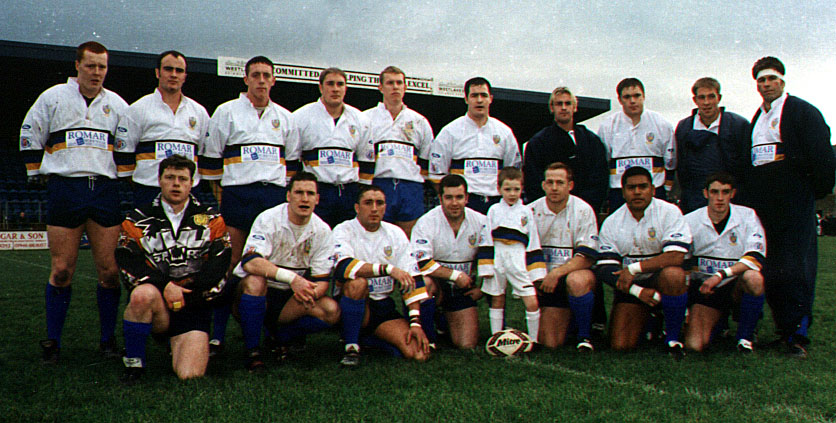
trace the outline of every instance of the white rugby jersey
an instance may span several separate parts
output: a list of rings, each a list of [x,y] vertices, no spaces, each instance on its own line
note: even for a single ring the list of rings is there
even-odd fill
[[[487,245],[494,245],[497,241],[508,245],[520,244],[526,247],[526,264],[531,280],[535,281],[542,279],[546,276],[546,268],[543,258],[537,226],[531,209],[523,204],[522,200],[518,200],[514,205],[510,206],[503,200],[490,207],[487,216],[489,231]],[[483,261],[480,256],[479,265],[480,275],[483,268]],[[492,265],[492,259],[490,263],[484,263]]]
[[[383,178],[393,178],[419,182],[423,182],[428,170],[428,160],[433,139],[432,129],[426,118],[404,105],[394,120],[383,103],[378,103],[377,107],[363,111],[364,115],[369,118],[371,126],[370,138],[360,157],[360,179]],[[364,169],[364,161],[373,165],[373,172],[368,169]]]
[[[88,106],[80,91],[76,78],[70,77],[66,83],[53,86],[42,93],[26,114],[20,132],[19,147],[24,153],[28,175],[53,174],[69,177],[76,177],[100,175],[116,179],[117,171],[113,156],[114,140],[119,116],[129,106],[118,94],[103,88]]]
[[[411,242],[412,252],[422,271],[426,276],[442,266],[463,272],[473,277],[477,274],[473,265],[476,261],[480,246],[484,244],[485,235],[487,230],[487,216],[466,207],[464,214],[464,218],[457,234],[454,234],[441,206],[437,206],[418,219],[411,232]]]
[[[267,182],[284,187],[299,167],[298,133],[289,111],[275,103],[270,101],[259,118],[257,109],[253,106],[246,93],[241,93],[238,99],[232,100],[218,106],[210,121],[203,157],[214,159],[222,159],[222,167],[214,166],[204,162],[201,171],[206,180],[221,180],[221,186],[244,185],[259,182]]]
[[[310,281],[328,281],[333,265],[332,259],[334,244],[331,231],[327,224],[314,213],[298,239],[294,233],[288,218],[288,204],[284,203],[266,210],[258,215],[251,229],[243,250],[244,260],[235,267],[234,275],[244,278],[247,274],[243,268],[243,263],[247,261],[247,256],[253,254],[266,259],[277,266],[294,272],[302,276],[310,269]],[[284,290],[291,289],[288,283],[268,279],[268,286]]]
[[[565,208],[556,214],[549,209],[545,197],[539,199],[528,206],[532,211],[537,229],[546,266],[548,272],[566,263],[576,254],[581,254],[595,260],[598,247],[598,233],[596,216],[592,208],[581,199],[570,194]]]
[[[335,244],[334,255],[336,265],[336,272],[342,272],[336,276],[345,279],[353,279],[363,263],[380,264],[390,264],[407,272],[415,278],[416,289],[403,295],[404,302],[408,305],[414,302],[429,298],[417,263],[411,253],[409,242],[401,228],[387,222],[381,222],[380,228],[374,232],[368,232],[355,217],[334,227],[333,234]],[[374,300],[380,300],[389,296],[394,288],[395,280],[389,276],[368,278],[369,292],[369,297]]]
[[[304,169],[316,175],[319,182],[334,184],[345,184],[359,181],[358,153],[366,146],[370,138],[370,125],[368,119],[358,109],[346,104],[336,124],[320,99],[299,108],[292,115],[299,132],[299,142]]]
[[[693,271],[701,273],[704,279],[716,272],[740,262],[755,270],[761,270],[763,260],[766,255],[766,245],[765,232],[757,215],[753,209],[739,205],[731,204],[728,220],[722,232],[718,234],[708,215],[707,207],[700,208],[688,214],[684,218],[688,224],[693,236],[693,241],[689,255]]]
[[[759,166],[770,163],[783,160],[784,158],[784,151],[783,144],[780,132],[780,121],[784,103],[788,95],[786,91],[782,96],[772,102],[770,110],[768,112],[764,110],[763,105],[761,105],[761,110],[757,120],[754,124],[752,132],[752,141],[751,158],[753,166]]]
[[[497,119],[490,117],[485,125],[480,128],[467,114],[454,120],[443,128],[432,144],[430,162],[429,178],[437,183],[445,174],[460,174],[466,179],[469,193],[487,196],[498,196],[497,181],[498,171],[504,167],[521,167],[521,158],[517,141],[509,127]]]
[[[656,256],[664,252],[677,252],[688,253],[692,238],[690,230],[678,207],[662,200],[652,198],[651,202],[645,210],[642,219],[638,222],[631,214],[626,204],[621,206],[604,221],[599,236],[599,255],[598,264],[621,264],[624,269],[632,263],[645,260]],[[636,279],[645,279],[651,277],[649,273],[636,274]]]
[[[198,164],[197,156],[203,153],[202,148],[209,124],[209,115],[203,106],[183,94],[175,114],[163,100],[161,92],[157,88],[154,93],[144,96],[131,105],[120,118],[116,136],[116,153],[133,153],[135,160],[133,164],[127,162],[119,164],[118,172],[120,177],[131,176],[134,182],[148,186],[158,186],[158,170],[159,162],[174,154],[182,155]],[[200,180],[200,173],[196,172],[193,184],[197,185]]]
[[[610,188],[621,188],[621,176],[626,169],[633,166],[642,166],[652,173],[654,187],[660,187],[665,185],[665,170],[672,170],[676,168],[676,144],[674,140],[674,127],[658,113],[648,110],[644,110],[639,123],[634,126],[630,117],[626,115],[623,111],[619,111],[609,116],[601,123],[598,134],[605,146],[610,167]]]

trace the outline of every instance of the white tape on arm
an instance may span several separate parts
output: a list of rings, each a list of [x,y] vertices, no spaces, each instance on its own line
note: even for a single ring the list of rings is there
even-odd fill
[[[276,272],[274,279],[277,281],[286,283],[290,284],[297,275],[295,272],[279,267]]]

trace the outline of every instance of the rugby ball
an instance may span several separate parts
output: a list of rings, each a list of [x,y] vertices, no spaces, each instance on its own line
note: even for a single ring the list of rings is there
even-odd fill
[[[532,348],[533,342],[527,334],[517,329],[509,328],[493,334],[488,340],[485,347],[487,352],[492,356],[503,357],[508,357],[513,356],[522,352],[529,352]]]

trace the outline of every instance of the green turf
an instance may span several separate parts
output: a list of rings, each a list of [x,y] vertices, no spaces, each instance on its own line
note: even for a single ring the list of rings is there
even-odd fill
[[[734,355],[732,342],[721,343],[706,354],[690,354],[678,364],[651,347],[625,354],[602,350],[591,356],[577,356],[572,348],[537,352],[528,357],[509,360],[489,357],[484,351],[439,350],[427,364],[408,363],[379,354],[365,354],[362,367],[351,372],[337,368],[341,350],[335,331],[309,337],[307,351],[286,364],[269,363],[266,374],[250,375],[242,368],[242,339],[237,324],[230,322],[227,351],[222,359],[211,362],[206,378],[182,382],[173,375],[165,349],[149,340],[149,370],[138,386],[124,387],[117,381],[123,368],[119,361],[105,361],[97,356],[98,322],[95,305],[95,278],[88,250],[81,253],[68,320],[65,328],[61,364],[52,368],[41,366],[37,341],[44,336],[43,286],[49,272],[47,252],[0,252],[0,421],[236,421],[544,421],[601,422],[799,422],[833,421],[836,416],[836,340],[832,329],[836,315],[836,266],[828,258],[836,255],[836,238],[821,238],[820,266],[810,359],[803,361],[789,359],[774,351],[759,350],[753,358]],[[519,301],[510,301],[509,325],[524,329],[522,306]],[[773,328],[767,314],[759,329],[761,341],[773,340]],[[487,338],[487,322],[485,309],[480,311],[483,339]]]

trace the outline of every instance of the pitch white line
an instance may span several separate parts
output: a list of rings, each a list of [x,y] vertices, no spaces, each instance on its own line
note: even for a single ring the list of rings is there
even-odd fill
[[[554,371],[574,376],[582,377],[617,386],[621,386],[640,390],[647,393],[663,396],[672,395],[674,392],[669,392],[650,384],[629,380],[624,380],[609,376],[601,375],[579,370],[568,368],[558,364],[544,363],[528,360],[520,360],[521,363],[534,367],[547,368]],[[786,413],[796,418],[800,421],[830,423],[834,422],[820,414],[816,415],[810,415],[798,407],[785,404],[778,403],[776,404],[755,404],[751,407],[758,409],[767,414]],[[726,404],[730,401],[736,401],[740,403],[746,403],[749,398],[743,398],[734,391],[724,387],[713,393],[707,394],[701,393],[698,388],[688,387],[683,387],[686,395],[702,401],[718,404]]]
[[[7,257],[4,255],[0,255],[0,259],[10,262],[18,263],[23,264],[30,267],[34,267],[44,269],[48,271],[52,269],[50,268],[52,267],[41,264]],[[91,280],[98,282],[98,278],[83,274],[76,273],[73,279],[79,278]]]

